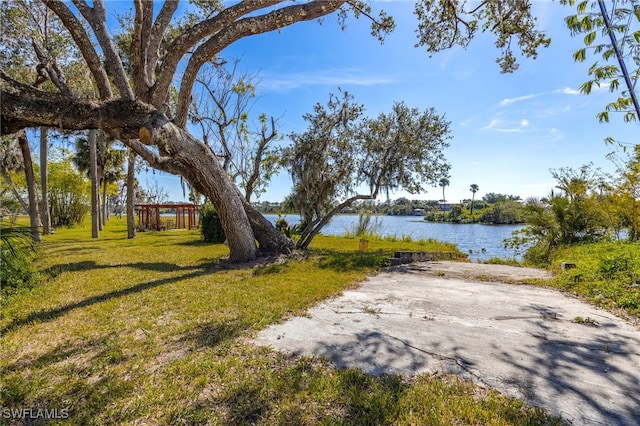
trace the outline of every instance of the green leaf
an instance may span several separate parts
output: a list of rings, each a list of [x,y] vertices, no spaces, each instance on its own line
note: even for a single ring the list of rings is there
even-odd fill
[[[599,122],[609,122],[609,115],[607,111],[605,111],[597,114],[596,116]]]
[[[590,94],[592,89],[592,85],[593,83],[592,81],[588,81],[584,83],[579,87],[579,89],[580,93],[585,94]]]
[[[615,55],[615,51],[612,49],[607,49],[602,55],[605,60],[609,60],[610,57],[614,55]]]
[[[586,49],[582,48],[584,49],[580,49],[574,52],[573,59],[574,57],[574,61],[581,62],[585,61],[586,57]]]
[[[629,111],[625,114],[624,119],[624,121],[627,122],[635,122],[637,118],[635,113],[633,111]]]
[[[614,79],[610,81],[609,91],[612,92],[614,92],[618,90],[619,88],[619,81],[618,79]]]
[[[640,43],[640,30],[633,32],[633,36],[636,42]]]
[[[596,38],[596,32],[594,31],[587,33],[584,38],[584,42],[587,46],[591,46],[591,45]]]
[[[586,12],[586,10],[588,2],[586,1],[587,0],[580,2],[577,7],[577,12],[581,14]]]

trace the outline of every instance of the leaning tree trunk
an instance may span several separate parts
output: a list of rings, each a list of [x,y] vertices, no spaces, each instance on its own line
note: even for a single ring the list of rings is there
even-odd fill
[[[211,149],[182,129],[169,122],[154,129],[154,134],[140,139],[154,142],[162,152],[170,156],[178,165],[175,169],[165,168],[166,171],[180,174],[211,201],[218,213],[230,248],[229,261],[234,262],[244,262],[252,260],[258,255],[257,241],[260,248],[260,254],[289,254],[293,249],[293,242],[282,234],[247,201],[225,172]],[[140,150],[140,154],[155,167],[160,165]],[[135,144],[130,145],[135,149]]]
[[[240,200],[243,202],[243,206],[259,245],[261,254],[289,254],[293,251],[294,245],[293,241],[289,238],[285,236],[272,225],[253,205],[246,201],[243,195],[238,192]]]
[[[248,218],[237,190],[224,171],[209,147],[201,143],[187,132],[171,123],[167,123],[161,127],[155,129],[154,140],[161,150],[170,155],[175,161],[181,165],[188,181],[197,184],[210,199],[217,211],[230,249],[229,260],[236,263],[250,261],[256,258],[257,254],[256,239]]]
[[[22,208],[25,213],[29,213],[29,208],[28,204],[22,197],[18,191],[9,173],[4,171],[3,175],[5,180],[6,185],[10,187],[13,194],[16,199],[20,204]]]
[[[133,101],[117,100],[98,104],[53,100],[30,99],[2,90],[2,107],[3,117],[21,117],[27,114],[40,124],[51,123],[69,129],[83,129],[100,127],[113,130],[113,136],[124,142],[153,167],[174,174],[180,174],[203,194],[211,200],[219,214],[230,249],[229,261],[234,262],[245,262],[255,259],[258,253],[257,240],[266,251],[288,253],[292,250],[292,243],[282,235],[263,217],[249,207],[245,212],[244,198],[238,195],[237,187],[231,182],[211,149],[172,122],[161,112],[148,105]],[[23,121],[2,120],[2,133],[9,133],[15,128],[23,125]],[[144,144],[157,146],[160,156],[147,148]],[[58,111],[62,109],[68,112],[61,117]]]
[[[28,140],[23,129],[17,135],[20,148],[23,156],[24,164],[25,176],[27,184],[29,203],[29,208],[30,224],[32,240],[35,242],[41,241],[40,226],[40,218],[38,205],[38,201],[35,178],[31,156]]]

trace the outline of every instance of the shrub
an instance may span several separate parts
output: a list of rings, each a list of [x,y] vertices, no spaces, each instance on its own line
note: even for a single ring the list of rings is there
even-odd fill
[[[275,224],[275,228],[281,232],[284,235],[289,238],[294,238],[294,236],[299,236],[302,232],[302,227],[300,223],[291,226],[285,218],[278,213],[278,218]]]
[[[200,228],[203,241],[210,243],[214,243],[219,244],[224,243],[226,239],[219,216],[212,204],[207,203],[202,206],[200,210]]]
[[[74,168],[69,158],[64,158],[59,161],[53,161],[49,163],[49,199],[51,222],[53,226],[72,226],[82,224],[85,216],[91,211],[90,198],[90,185],[88,180],[79,172]]]
[[[31,240],[30,230],[27,228],[17,227],[6,222],[2,223],[2,232],[0,238],[0,253],[2,273],[0,275],[0,296],[2,299],[24,288],[31,288],[40,282],[40,276],[33,262],[36,252]]]

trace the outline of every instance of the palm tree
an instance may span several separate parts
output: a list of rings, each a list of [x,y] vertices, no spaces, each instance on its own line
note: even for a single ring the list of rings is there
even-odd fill
[[[476,192],[478,192],[479,188],[480,187],[476,184],[471,184],[470,189],[470,190],[472,193],[471,211],[472,223],[474,220],[473,215],[475,196]]]
[[[442,195],[443,193],[442,201],[443,203],[446,202],[445,193],[445,187],[448,186],[449,186],[450,182],[448,178],[441,178],[439,181],[439,186],[442,187]]]
[[[117,149],[112,146],[113,141],[104,132],[98,132],[97,145],[97,171],[99,184],[102,188],[102,205],[99,209],[100,225],[100,229],[104,225],[108,215],[107,206],[107,190],[108,184],[118,182],[123,176],[123,167],[125,159],[126,151]],[[90,168],[89,141],[86,137],[81,137],[76,140],[76,154],[73,159],[74,163],[79,170],[89,174]]]

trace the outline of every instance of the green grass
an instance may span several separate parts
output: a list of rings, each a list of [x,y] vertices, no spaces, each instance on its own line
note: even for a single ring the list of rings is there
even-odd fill
[[[561,289],[580,295],[596,305],[636,320],[640,319],[640,243],[620,242],[603,242],[592,244],[579,245],[561,249],[555,252],[552,257],[552,269],[558,274],[554,280],[554,285]],[[575,263],[576,267],[561,272],[560,268],[561,262]]]
[[[314,242],[312,254],[288,261],[241,269],[229,268],[220,260],[229,252],[225,246],[201,244],[198,231],[141,232],[135,240],[127,240],[124,220],[111,219],[99,239],[90,239],[90,228],[64,229],[44,238],[39,268],[48,279],[44,284],[9,299],[2,308],[0,359],[2,382],[0,407],[68,410],[69,417],[60,424],[218,424],[222,425],[409,424],[560,424],[537,409],[451,377],[420,376],[410,380],[395,376],[371,377],[354,370],[337,370],[320,358],[293,358],[245,343],[256,331],[295,314],[303,314],[309,307],[352,286],[376,271],[393,250],[453,250],[449,244],[370,240],[368,252],[358,252],[358,239],[319,236]]]

